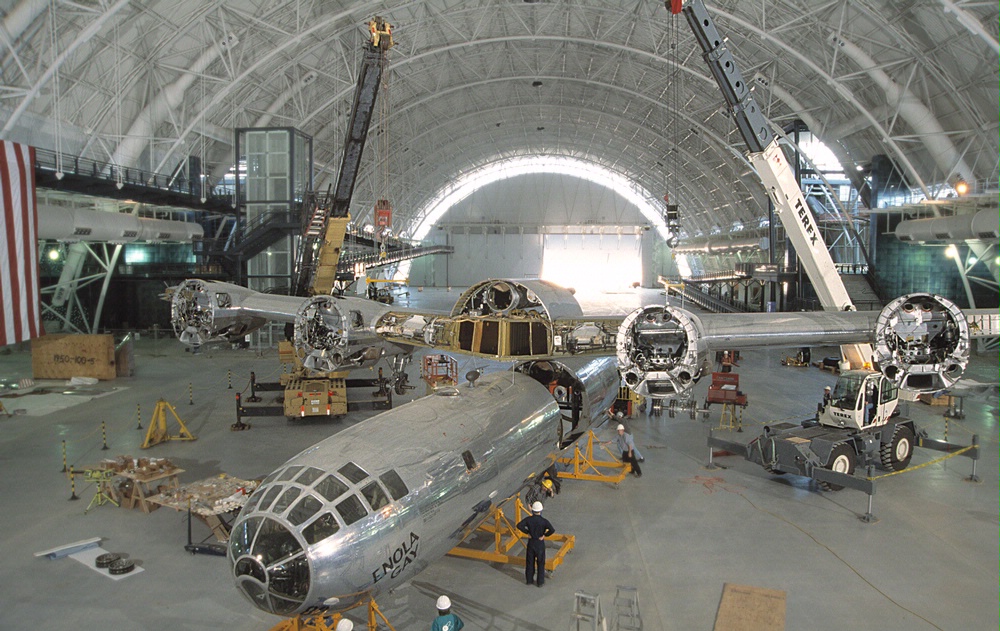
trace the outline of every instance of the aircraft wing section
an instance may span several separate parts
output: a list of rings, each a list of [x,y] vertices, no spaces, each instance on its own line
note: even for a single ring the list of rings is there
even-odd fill
[[[303,298],[266,294],[228,283],[191,279],[167,291],[171,305],[171,321],[178,339],[184,344],[197,345],[220,340],[235,341],[260,328],[271,321],[292,322],[297,309]]]
[[[684,394],[711,368],[710,354],[718,350],[863,344],[874,345],[873,366],[903,388],[925,393],[948,387],[960,378],[968,362],[970,338],[996,335],[997,314],[977,311],[967,315],[952,302],[940,296],[919,293],[900,297],[878,312],[839,311],[743,314],[697,314],[671,306],[644,306],[624,316],[586,316],[569,290],[543,281],[491,280],[476,285],[463,293],[449,313],[396,308],[361,298],[337,296],[294,297],[265,294],[227,283],[191,279],[170,291],[173,327],[181,341],[192,345],[220,339],[235,341],[270,321],[294,323],[294,346],[305,368],[320,373],[372,365],[383,357],[410,353],[416,346],[504,361],[524,361],[614,354],[625,384],[643,396],[663,398]]]
[[[172,324],[179,340],[185,344],[198,345],[214,341],[236,341],[270,322],[293,323],[293,344],[304,367],[314,373],[325,373],[368,366],[382,358],[412,351],[413,344],[402,346],[382,340],[374,331],[374,323],[389,309],[383,304],[356,297],[328,296],[301,297],[266,294],[228,283],[191,279],[165,292],[171,303]]]
[[[933,392],[949,386],[959,379],[968,362],[970,337],[968,319],[954,303],[942,297],[929,294],[910,294],[891,302],[880,312],[856,312],[852,311],[743,314],[696,314],[672,307],[651,306],[638,309],[625,318],[617,334],[617,360],[625,383],[638,393],[655,398],[676,396],[691,388],[711,368],[710,353],[721,350],[736,350],[771,347],[795,347],[872,343],[875,349],[873,366],[902,388],[922,392]]]

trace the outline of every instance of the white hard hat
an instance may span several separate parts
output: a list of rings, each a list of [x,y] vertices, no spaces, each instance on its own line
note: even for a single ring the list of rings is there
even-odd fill
[[[624,430],[625,428],[623,424],[618,424],[616,430]]]
[[[531,505],[531,508],[532,512],[538,513],[542,512],[543,508],[542,502],[536,501]]]
[[[437,599],[436,604],[436,608],[443,611],[451,608],[451,601],[446,595],[442,595]]]
[[[345,618],[342,618],[337,624],[334,631],[353,631],[354,625],[352,621]]]
[[[831,387],[829,386],[827,386],[823,389],[826,390],[831,390]]]

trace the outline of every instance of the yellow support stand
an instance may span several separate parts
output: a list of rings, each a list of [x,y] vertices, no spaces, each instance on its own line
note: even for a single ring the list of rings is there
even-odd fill
[[[742,432],[742,406],[737,412],[737,405],[734,403],[723,403],[722,412],[720,418],[719,430],[726,429],[730,430],[734,429],[738,432]]]
[[[178,415],[174,407],[165,400],[159,399],[153,413],[145,439],[141,446],[143,450],[159,443],[174,440],[196,440],[196,437],[192,435]],[[168,409],[176,420],[180,428],[179,434],[173,436],[168,433],[166,413]]]
[[[631,464],[623,462],[614,456],[606,447],[601,447],[613,459],[609,461],[595,460],[594,453],[595,434],[591,429],[588,434],[585,452],[580,450],[579,444],[574,445],[574,456],[556,459],[560,463],[572,465],[572,472],[559,471],[558,477],[570,479],[596,481],[616,484],[620,483],[631,470]],[[607,473],[601,469],[612,471]]]
[[[514,546],[520,545],[526,549],[524,541],[528,537],[516,528],[516,524],[524,517],[531,514],[516,494],[494,509],[491,517],[478,526],[476,530],[494,535],[493,549],[482,550],[463,545],[464,541],[447,553],[448,555],[490,562],[512,564],[523,566],[525,562],[525,556],[508,554]],[[561,543],[558,550],[550,556],[547,550],[545,568],[548,572],[555,571],[575,545],[575,535],[557,533],[546,537],[545,541]],[[513,520],[507,518],[503,508],[513,499],[514,513]]]
[[[86,514],[89,510],[95,506],[100,506],[110,502],[118,508],[119,504],[109,492],[111,481],[115,476],[115,471],[106,469],[88,469],[84,471],[85,480],[95,484],[96,488],[95,494],[87,508],[84,512]]]
[[[343,617],[341,613],[328,614],[323,610],[305,612],[294,617],[283,621],[272,627],[270,631],[335,631],[336,625]],[[390,631],[396,631],[382,613],[374,599],[369,599],[367,606],[367,626],[370,631],[377,631],[379,626],[380,619]]]

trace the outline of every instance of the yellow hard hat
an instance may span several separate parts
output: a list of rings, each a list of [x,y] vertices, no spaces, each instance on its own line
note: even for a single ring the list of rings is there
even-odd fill
[[[544,479],[542,482],[542,486],[550,490],[553,488],[553,484],[552,480],[548,479]]]

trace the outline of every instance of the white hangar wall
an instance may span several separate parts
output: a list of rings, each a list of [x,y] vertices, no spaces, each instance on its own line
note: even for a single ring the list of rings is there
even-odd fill
[[[609,188],[581,178],[558,174],[536,173],[498,181],[481,188],[448,210],[428,236],[427,242],[455,247],[454,254],[425,257],[414,262],[409,275],[412,286],[466,286],[489,277],[536,278],[543,274],[547,250],[551,269],[556,257],[565,264],[567,254],[578,254],[582,268],[591,265],[620,281],[621,287],[637,282],[655,287],[657,274],[664,274],[661,240],[637,207]]]

